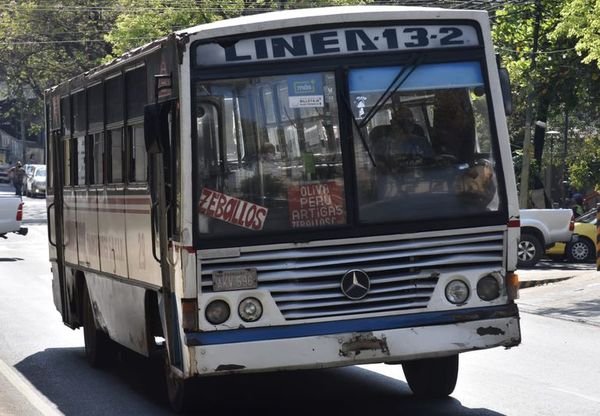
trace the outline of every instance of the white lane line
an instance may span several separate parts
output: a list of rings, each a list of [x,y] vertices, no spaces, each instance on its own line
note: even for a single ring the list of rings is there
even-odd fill
[[[38,410],[42,415],[49,416],[62,416],[63,414],[45,400],[38,391],[15,370],[0,359],[0,373],[26,398],[28,402]]]
[[[563,393],[569,394],[574,396],[588,400],[594,402],[600,403],[600,398],[589,396],[561,388],[552,387],[549,389],[554,390]]]

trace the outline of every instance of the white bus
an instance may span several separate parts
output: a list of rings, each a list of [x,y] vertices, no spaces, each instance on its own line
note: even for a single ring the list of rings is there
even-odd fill
[[[519,234],[518,204],[505,117],[509,102],[504,78],[493,49],[487,12],[403,7],[358,6],[283,11],[215,22],[183,30],[146,45],[47,91],[49,240],[55,302],[66,326],[84,328],[86,355],[94,367],[110,362],[115,342],[144,355],[165,352],[169,399],[177,410],[202,392],[188,389],[190,379],[236,373],[331,367],[370,363],[402,364],[410,387],[419,396],[445,396],[452,392],[458,375],[458,353],[497,346],[512,347],[521,342],[517,304],[516,247]]]

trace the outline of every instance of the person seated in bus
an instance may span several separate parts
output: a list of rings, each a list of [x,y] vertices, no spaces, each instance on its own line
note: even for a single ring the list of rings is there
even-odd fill
[[[422,133],[424,131],[415,122],[412,111],[406,106],[400,103],[398,99],[392,100],[390,124],[377,126],[370,132],[369,137],[378,173],[387,174],[405,171],[411,167],[422,165],[424,160],[433,158],[433,151],[431,145]]]
[[[475,121],[473,111],[469,97],[469,92],[465,89],[453,89],[451,90],[443,90],[436,93],[434,108],[433,133],[432,142],[433,148],[437,156],[445,156],[453,159],[458,163],[473,163],[475,152]]]
[[[496,184],[494,178],[492,163],[481,155],[476,155],[476,138],[475,117],[468,90],[460,89],[444,90],[437,92],[435,99],[432,142],[436,157],[461,168],[454,181],[454,191],[457,195],[468,196],[470,201],[474,199],[486,206],[493,198],[496,192]]]
[[[376,166],[377,178],[377,194],[379,198],[395,197],[402,193],[410,177],[418,176],[419,168],[429,163],[433,158],[433,151],[429,142],[425,137],[415,122],[412,110],[401,103],[399,99],[395,98],[392,100],[390,124],[375,127],[370,133],[369,137]]]

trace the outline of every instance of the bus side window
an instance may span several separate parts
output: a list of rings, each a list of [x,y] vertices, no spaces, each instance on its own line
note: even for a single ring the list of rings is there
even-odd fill
[[[131,159],[130,157],[130,174],[129,176],[130,182],[145,182],[147,179],[147,155],[145,145],[143,125],[137,125],[133,126],[128,126]]]
[[[129,182],[147,182],[147,168],[148,164],[145,143],[143,122],[144,108],[147,102],[146,77],[146,67],[142,66],[137,68],[130,70],[125,73],[126,102],[126,110],[128,122],[127,134],[129,153]]]
[[[107,182],[112,183],[123,183],[125,178],[123,173],[124,169],[123,165],[124,135],[123,127],[124,113],[123,76],[119,74],[105,80],[105,87],[106,119],[107,126],[106,139],[107,143],[106,148],[108,152],[106,156]]]
[[[113,183],[119,183],[123,182],[123,139],[122,128],[116,128],[107,132],[107,139],[109,143],[109,155],[107,155],[109,164],[110,182]]]
[[[63,176],[64,185],[67,186],[73,185],[71,180],[72,176],[72,162],[71,141],[70,139],[63,140],[63,141],[63,160],[64,164],[63,169],[64,178]]]
[[[90,183],[97,184],[104,184],[104,164],[105,160],[104,143],[104,133],[97,133],[90,136],[93,148],[92,152],[93,158],[93,176],[92,174],[93,181]]]
[[[75,178],[74,185],[86,185],[86,136],[76,138],[76,157],[77,163],[75,164],[76,168],[76,173]]]

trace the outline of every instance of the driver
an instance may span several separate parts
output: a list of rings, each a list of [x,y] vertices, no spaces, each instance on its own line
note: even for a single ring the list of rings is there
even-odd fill
[[[424,159],[433,158],[433,150],[429,142],[422,134],[422,129],[416,124],[411,110],[400,102],[399,98],[394,97],[392,101],[390,124],[376,127],[369,136],[373,146],[373,152],[378,171],[387,174],[405,170],[409,167],[422,165]]]

